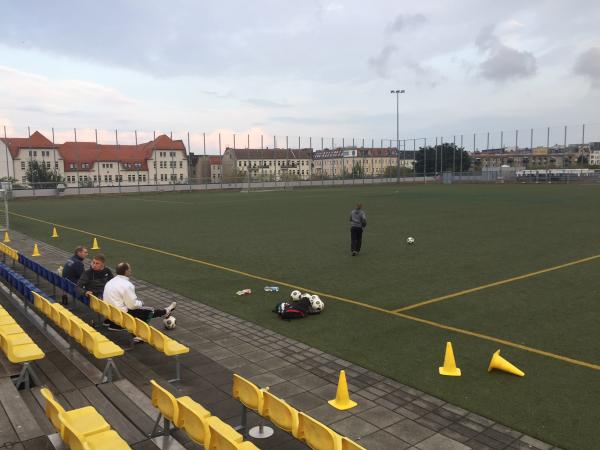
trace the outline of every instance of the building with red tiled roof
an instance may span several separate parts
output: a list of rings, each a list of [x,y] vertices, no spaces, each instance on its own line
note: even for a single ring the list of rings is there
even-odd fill
[[[68,142],[56,145],[36,130],[29,138],[12,138],[0,139],[0,152],[6,157],[6,161],[0,160],[0,173],[20,181],[25,182],[27,168],[31,161],[36,160],[46,165],[48,169],[54,170],[65,179],[67,186],[102,186],[142,184],[171,184],[188,182],[188,160],[185,146],[181,140],[174,140],[165,135],[161,135],[151,141],[137,145],[107,145],[94,142]]]
[[[345,147],[341,148],[326,149],[315,151],[313,155],[313,173],[317,178],[322,177],[342,177],[353,173],[356,167],[360,165],[360,172],[369,177],[385,176],[398,166],[412,168],[415,160],[414,151],[401,151],[399,154],[396,147],[367,148],[357,147]]]
[[[12,137],[0,138],[0,178],[12,178],[20,182],[25,182],[26,174],[29,164],[33,161],[43,164],[50,170],[56,171],[60,173],[62,170],[62,158],[58,150],[58,146],[51,141],[38,131],[36,131],[28,137],[24,138],[14,138]]]

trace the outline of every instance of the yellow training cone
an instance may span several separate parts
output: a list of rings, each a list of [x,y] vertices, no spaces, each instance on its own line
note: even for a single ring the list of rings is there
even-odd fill
[[[91,248],[93,250],[100,250],[100,247],[99,246],[96,238],[93,239],[93,244]]]
[[[455,359],[451,342],[447,342],[445,354],[443,367],[439,367],[439,374],[447,376],[461,376],[461,371],[456,365]]]
[[[3,243],[10,243],[11,241],[9,237],[8,231],[5,231],[4,236]]]
[[[500,350],[497,350],[493,355],[488,368],[488,372],[494,369],[500,370],[508,373],[523,377],[525,373],[508,361],[501,356],[500,355]]]
[[[327,401],[330,405],[339,410],[346,410],[355,407],[357,403],[349,399],[349,393],[346,378],[344,369],[340,371],[336,397],[334,400]]]
[[[41,256],[40,252],[39,251],[37,243],[36,244],[35,242],[33,251],[32,256],[33,257]]]
[[[51,238],[52,237],[53,238],[58,238],[59,236],[56,228],[54,225],[53,229]]]

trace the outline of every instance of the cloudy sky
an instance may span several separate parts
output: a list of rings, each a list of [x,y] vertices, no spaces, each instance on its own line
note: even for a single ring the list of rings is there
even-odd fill
[[[505,130],[570,126],[584,123],[600,132],[600,3],[592,0],[454,0],[395,1],[387,0],[306,0],[302,2],[278,0],[225,1],[162,0],[46,1],[21,0],[4,2],[0,16],[0,125],[6,125],[10,133],[22,135],[27,126],[44,131],[54,126],[59,135],[74,127],[81,129],[122,130],[125,141],[130,130],[171,131],[179,138],[190,130],[196,147],[202,132],[207,132],[212,146],[216,133],[237,134],[244,145],[250,132],[253,146],[262,133],[268,146],[275,135],[305,145],[307,136],[335,138],[335,142],[396,137],[396,100],[390,89],[406,89],[399,99],[400,138]]]

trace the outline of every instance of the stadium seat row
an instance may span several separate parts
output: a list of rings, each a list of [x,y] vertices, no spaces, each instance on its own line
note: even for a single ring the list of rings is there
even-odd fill
[[[97,450],[106,449],[115,450],[130,449],[131,447],[121,438],[117,432],[111,429],[110,425],[98,412],[94,407],[88,406],[67,411],[56,401],[50,390],[43,387],[40,391],[45,400],[45,412],[47,417],[58,432],[65,443],[73,450]]]
[[[3,243],[0,243],[0,252],[4,254],[14,260],[18,260],[18,252],[10,247]]]
[[[37,293],[33,293],[35,308],[51,320],[68,335],[81,345],[97,359],[105,359],[123,355],[125,350],[107,338],[70,311],[58,303],[54,303]]]
[[[32,296],[32,291],[37,292],[41,292],[35,285],[19,274],[14,271],[4,264],[0,263],[0,277],[5,280],[10,287],[14,288],[14,290],[22,295],[27,301],[31,302],[33,297]]]
[[[35,261],[28,258],[19,252],[16,260],[26,268],[30,270],[35,274],[41,277],[68,294],[86,304],[89,302],[86,297],[80,294],[75,284],[59,275],[59,274],[48,269]]]
[[[24,330],[20,327],[9,313],[0,305],[0,346],[10,362],[14,364],[28,362],[40,359],[45,356],[44,352],[38,347]]]
[[[327,426],[306,414],[298,411],[286,402],[272,394],[266,389],[260,389],[253,383],[237,374],[233,374],[233,397],[238,400],[246,407],[256,412],[260,415],[268,419],[277,426],[305,443],[314,450],[365,450],[364,448],[346,437],[341,436]]]
[[[169,337],[154,327],[139,319],[107,303],[93,295],[90,295],[89,300],[90,308],[97,313],[116,324],[124,328],[134,336],[139,338],[167,356],[175,356],[176,360],[176,380],[180,380],[180,372],[178,356],[189,352],[190,348]]]
[[[152,386],[152,403],[160,412],[153,430],[156,430],[161,417],[166,418],[165,434],[169,434],[171,424],[177,428],[184,430],[194,442],[204,446],[207,450],[250,450],[258,448],[251,442],[243,440],[243,436],[230,426],[217,417],[212,415],[208,410],[188,396],[176,397],[153,380],[149,380]]]

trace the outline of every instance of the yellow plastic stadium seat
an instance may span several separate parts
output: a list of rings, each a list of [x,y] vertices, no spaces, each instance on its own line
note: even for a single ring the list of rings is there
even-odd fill
[[[83,336],[82,325],[80,321],[76,320],[72,320],[71,325],[71,335],[79,344],[83,344]]]
[[[89,406],[67,411],[56,401],[50,390],[46,388],[42,388],[40,392],[45,399],[45,414],[64,440],[64,426],[63,424],[66,420],[76,432],[82,435],[91,434],[109,430],[110,426],[98,412],[93,407]],[[59,415],[63,415],[63,421],[60,420]]]
[[[298,427],[298,411],[286,402],[272,394],[267,390],[263,390],[263,397],[262,416],[269,419],[273,424],[297,437]]]
[[[44,301],[42,304],[42,313],[47,317],[51,319],[52,317],[52,313],[53,309],[52,304],[50,301]]]
[[[71,450],[118,450],[129,449],[131,448],[119,435],[115,430],[108,430],[90,434],[82,434],[76,429],[72,427],[70,423],[64,422],[64,434],[63,441],[68,444]],[[64,415],[60,413],[59,418],[63,421],[64,419]]]
[[[237,374],[233,374],[233,382],[232,393],[233,397],[249,408],[261,414],[262,413],[263,397],[263,392],[253,383]]]
[[[134,317],[127,313],[123,312],[122,315],[123,320],[122,321],[122,325],[120,325],[126,329],[126,330],[135,335],[136,335],[136,331],[137,327]]]
[[[0,326],[4,325],[15,324],[16,322],[10,315],[6,315],[4,316],[0,316]]]
[[[105,318],[110,319],[110,310],[109,305],[105,302],[101,300],[99,304],[100,306],[100,314],[105,317]]]
[[[109,309],[109,320],[116,324],[120,326],[122,326],[123,322],[123,315],[122,311],[115,307],[107,304]]]
[[[208,420],[210,432],[208,450],[237,450],[238,446],[243,442],[243,436],[232,428],[232,427],[217,417],[211,416]]]
[[[13,334],[17,334],[24,333],[24,331],[18,324],[14,323],[13,324],[1,325],[0,326],[0,334],[8,335]]]
[[[34,343],[32,339],[25,333],[17,333],[19,334],[14,334],[3,336],[5,335],[0,334],[0,346],[5,353],[7,353],[8,346],[14,346],[19,345],[30,344]]]
[[[149,325],[145,322],[137,318],[133,318],[135,319],[136,327],[136,336],[140,338],[144,341],[146,342],[150,342],[150,329]]]
[[[251,441],[245,441],[240,444],[237,447],[238,450],[260,450],[259,448],[254,445]]]
[[[342,437],[342,439],[341,450],[365,450],[367,449],[363,447],[346,437]]]
[[[41,311],[42,309],[42,302],[43,302],[42,298],[38,293],[34,292],[32,292],[32,293],[34,300],[34,306],[36,309]]]
[[[93,295],[90,295],[89,298],[90,302],[89,305],[92,310],[98,313],[101,313],[101,307],[100,303],[103,301]]]
[[[4,308],[0,306],[0,317],[3,316],[10,315]]]
[[[66,334],[71,335],[71,319],[70,315],[73,315],[67,310],[59,310],[58,313],[59,313],[60,323],[59,322],[60,327]]]
[[[177,401],[179,408],[179,422],[174,425],[184,430],[193,441],[205,447],[209,446],[210,433],[208,421],[212,414],[189,396],[178,397]]]
[[[86,329],[82,328],[84,344],[84,347],[98,359],[102,359],[111,358],[116,356],[120,356],[124,354],[124,350],[98,332],[93,333]]]
[[[6,355],[9,361],[13,363],[20,363],[32,361],[42,359],[45,355],[43,351],[34,343],[28,343],[30,344],[14,345],[7,345]]]
[[[180,423],[179,416],[179,408],[176,397],[159,385],[152,379],[150,382],[152,389],[151,397],[152,405],[158,409],[164,417],[174,424]]]
[[[60,326],[60,311],[65,308],[60,305],[56,303],[51,303],[50,306],[50,317],[53,322],[58,326]]]
[[[183,354],[189,352],[189,348],[182,344],[170,338],[155,328],[150,326],[150,344],[158,350],[162,352],[167,356],[171,356]]]
[[[317,450],[341,450],[341,437],[328,427],[315,419],[299,411],[299,419],[298,434],[297,438],[304,441],[311,448]]]

